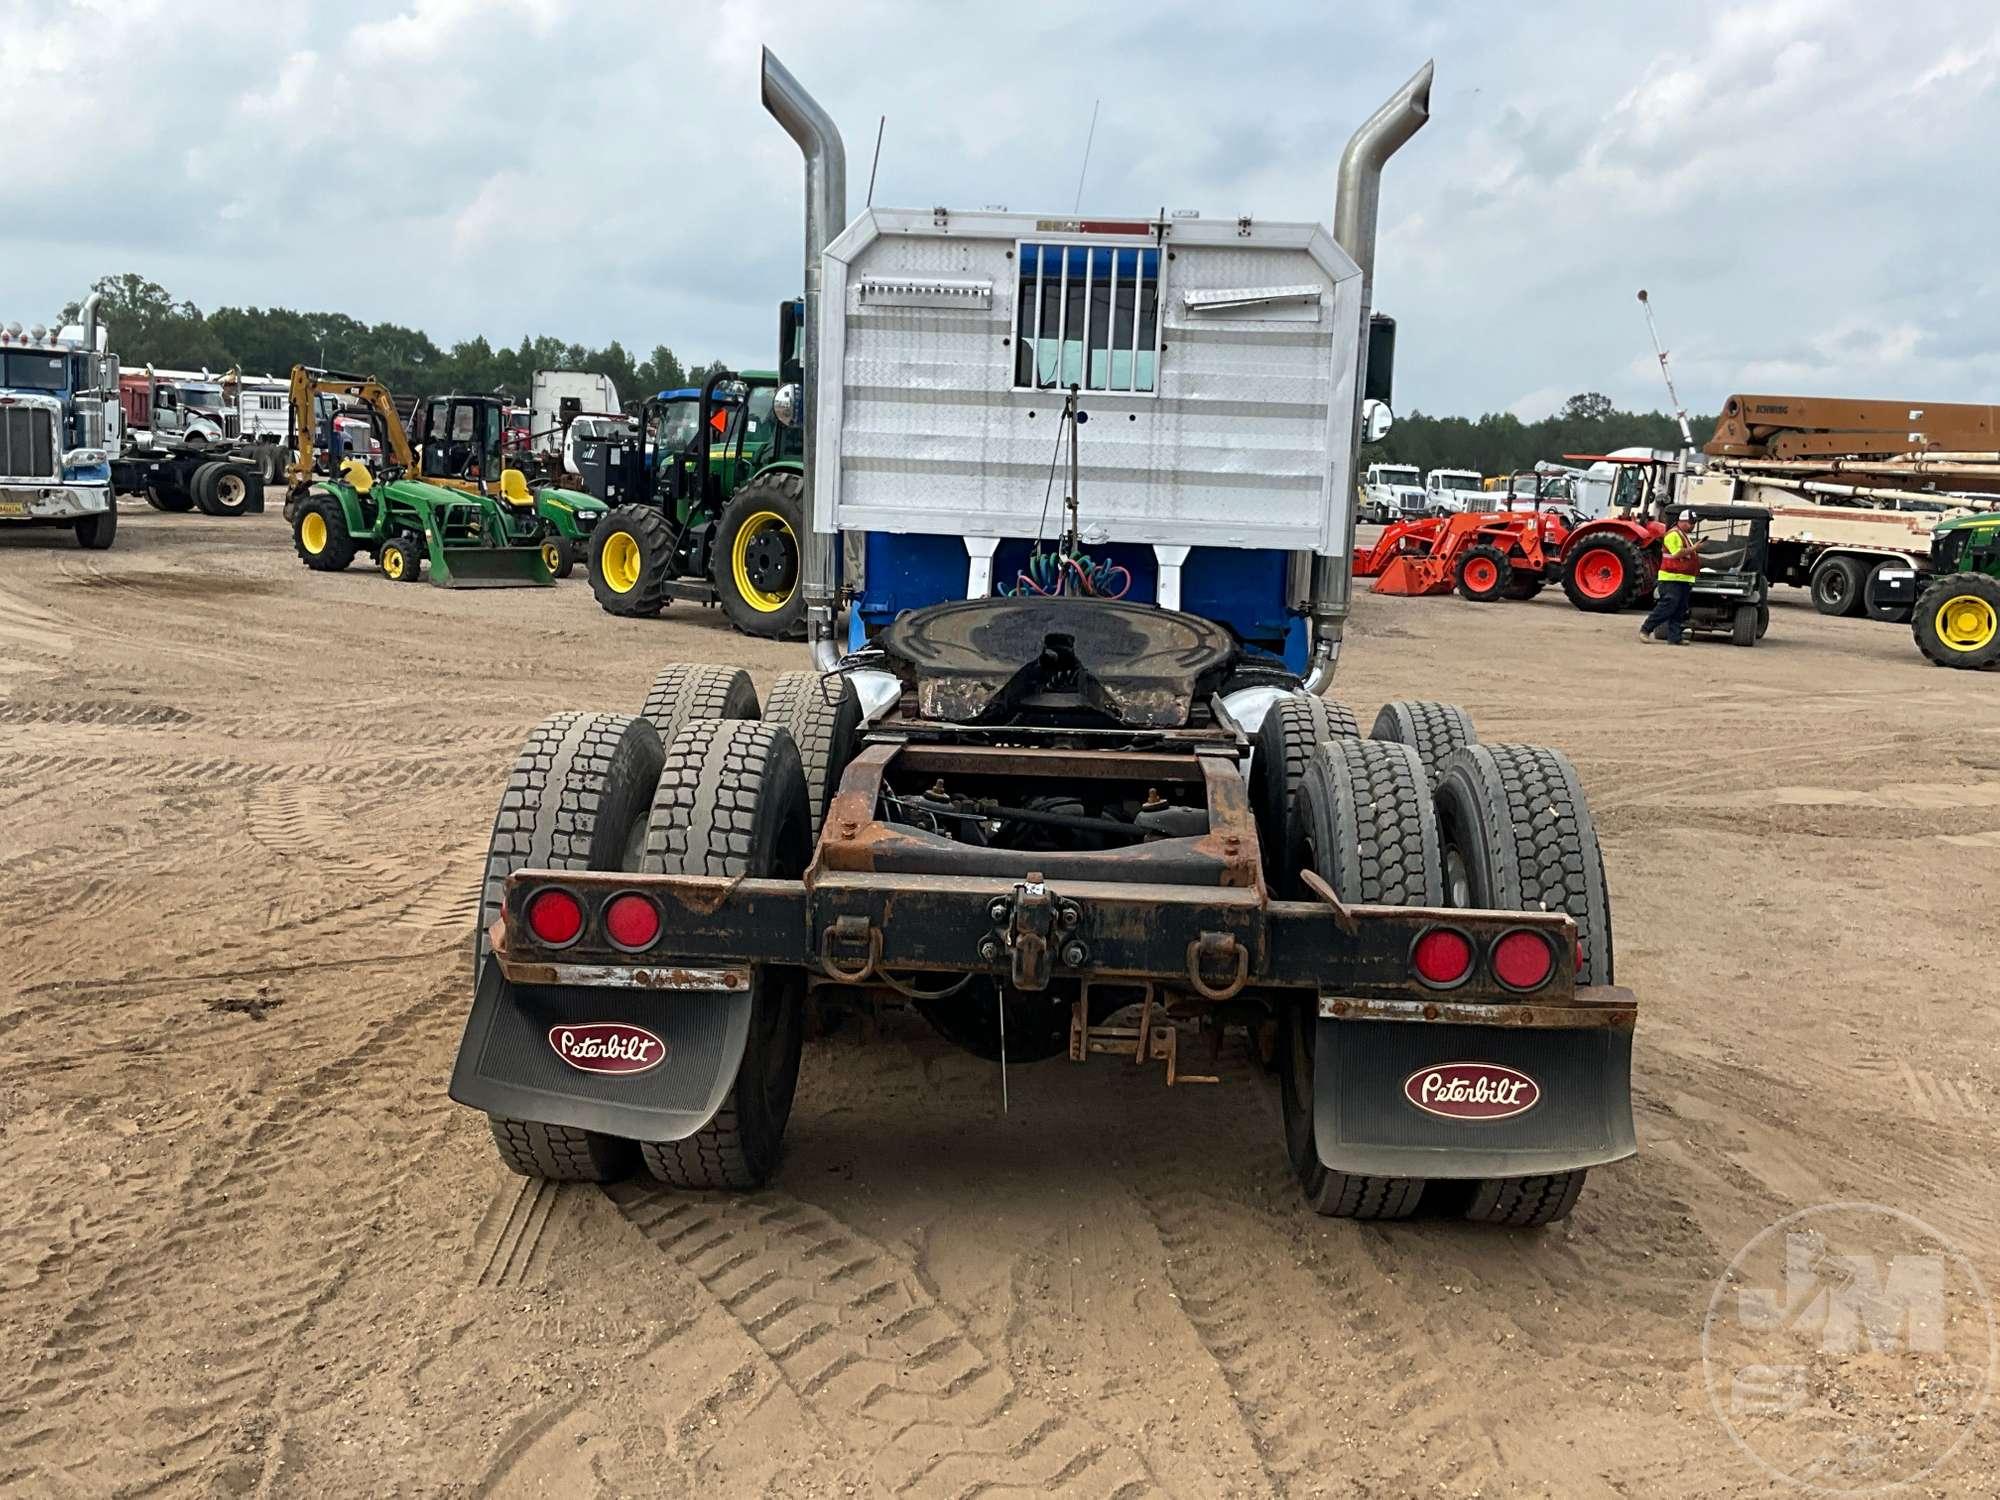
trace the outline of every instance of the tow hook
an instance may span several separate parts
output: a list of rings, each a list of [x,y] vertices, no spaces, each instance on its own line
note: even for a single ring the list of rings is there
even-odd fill
[[[1052,894],[1040,873],[1030,873],[1025,880],[1016,884],[1010,897],[996,897],[987,908],[995,929],[980,945],[981,956],[996,963],[1004,950],[1011,958],[1011,982],[1018,991],[1030,992],[1046,990],[1059,949],[1060,962],[1071,968],[1081,968],[1089,959],[1088,946],[1071,935],[1081,922],[1081,909],[1076,902]]]
[[[1244,988],[1247,979],[1249,952],[1233,934],[1205,931],[1188,945],[1186,956],[1187,977],[1190,987],[1206,999],[1215,1002],[1231,999]]]

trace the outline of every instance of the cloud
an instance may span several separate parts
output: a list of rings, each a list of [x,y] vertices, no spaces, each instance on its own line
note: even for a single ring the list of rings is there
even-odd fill
[[[797,151],[757,103],[757,50],[767,40],[835,115],[848,139],[851,207],[861,206],[878,117],[888,116],[877,202],[1069,211],[1093,104],[1100,110],[1084,206],[1119,214],[1185,207],[1213,216],[1330,219],[1336,162],[1347,133],[1429,54],[1438,59],[1433,122],[1391,163],[1384,183],[1377,302],[1400,319],[1398,406],[1433,411],[1521,410],[1591,388],[1648,407],[1665,399],[1632,290],[1651,288],[1684,397],[1698,410],[1751,383],[1928,400],[1989,398],[2000,341],[2000,270],[1990,269],[2000,212],[1981,191],[2000,114],[2000,32],[1981,0],[1904,7],[1892,28],[1863,0],[1719,0],[1645,9],[1556,0],[1528,11],[1455,0],[1422,9],[1285,3],[1228,9],[1176,0],[1129,8],[1024,3],[1000,12],[951,0],[663,6],[644,0],[212,0],[202,5],[16,0],[0,9],[0,127],[11,146],[0,188],[12,316],[45,315],[97,275],[137,269],[208,308],[230,303],[321,309],[511,343],[530,332],[768,364],[777,303],[800,284],[801,169]]]

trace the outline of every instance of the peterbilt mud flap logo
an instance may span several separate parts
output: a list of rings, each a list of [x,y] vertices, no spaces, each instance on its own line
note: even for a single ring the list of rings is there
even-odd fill
[[[1453,1062],[1420,1069],[1408,1076],[1402,1086],[1406,1097],[1416,1108],[1433,1115],[1461,1121],[1488,1122],[1519,1116],[1534,1107],[1541,1095],[1540,1085],[1527,1074],[1503,1065],[1472,1062]]]
[[[651,1070],[664,1062],[667,1052],[666,1043],[646,1029],[623,1023],[583,1023],[551,1027],[547,1037],[552,1048],[567,1064],[582,1071],[600,1074],[635,1074]]]

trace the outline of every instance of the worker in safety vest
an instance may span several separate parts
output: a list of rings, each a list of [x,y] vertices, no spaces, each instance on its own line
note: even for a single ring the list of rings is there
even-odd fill
[[[1684,626],[1689,615],[1691,589],[1698,576],[1700,561],[1693,531],[1696,519],[1693,511],[1683,511],[1661,540],[1661,559],[1657,577],[1656,603],[1640,627],[1641,639],[1648,642],[1685,645]]]

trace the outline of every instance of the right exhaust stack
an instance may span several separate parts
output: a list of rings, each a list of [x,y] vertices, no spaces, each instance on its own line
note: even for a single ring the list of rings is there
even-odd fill
[[[1381,173],[1388,159],[1428,121],[1434,62],[1427,61],[1403,87],[1391,96],[1356,130],[1343,152],[1339,169],[1333,227],[1334,238],[1361,270],[1361,335],[1356,374],[1356,407],[1347,468],[1333,476],[1337,494],[1348,496],[1348,533],[1343,557],[1315,557],[1309,603],[1313,637],[1305,688],[1314,694],[1324,690],[1332,676],[1350,603],[1356,513],[1354,507],[1361,444],[1360,393],[1365,387]]]

